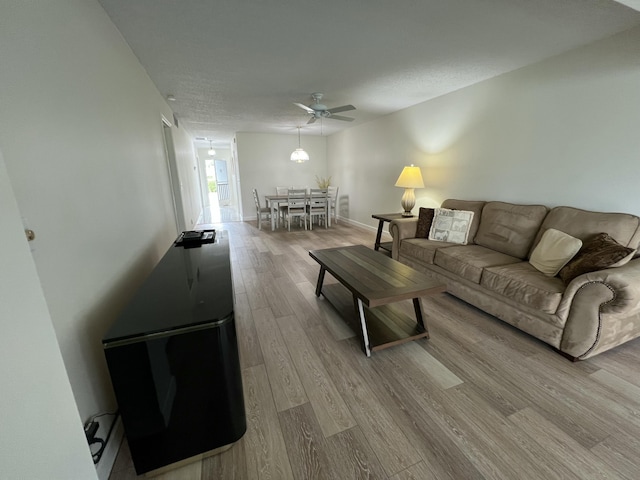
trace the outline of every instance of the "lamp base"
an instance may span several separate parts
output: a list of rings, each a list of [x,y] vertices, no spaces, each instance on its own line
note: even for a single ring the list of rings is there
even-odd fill
[[[403,208],[404,212],[402,214],[403,217],[411,217],[414,215],[410,212],[415,205],[415,196],[413,188],[405,188],[404,194],[401,199],[401,204]]]

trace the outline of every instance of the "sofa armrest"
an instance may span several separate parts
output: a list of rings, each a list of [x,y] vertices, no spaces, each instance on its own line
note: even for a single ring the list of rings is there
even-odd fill
[[[418,219],[417,217],[412,217],[410,218],[404,218],[391,221],[389,227],[389,231],[393,239],[392,246],[392,258],[397,260],[399,255],[399,250],[401,241],[406,238],[415,238],[416,230]]]
[[[634,259],[625,266],[587,273],[576,278],[568,285],[557,313],[561,316],[566,316],[566,322],[561,343],[561,350],[577,358],[586,358],[640,335],[640,259]]]

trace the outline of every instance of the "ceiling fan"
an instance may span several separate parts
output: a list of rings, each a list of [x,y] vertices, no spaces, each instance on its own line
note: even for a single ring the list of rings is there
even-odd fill
[[[355,120],[352,118],[334,114],[357,109],[352,105],[345,105],[329,109],[324,105],[320,103],[323,97],[323,93],[312,93],[311,96],[315,102],[308,106],[298,103],[293,103],[303,109],[312,116],[311,117],[307,124],[313,124],[317,119],[328,118],[344,121],[351,121]]]

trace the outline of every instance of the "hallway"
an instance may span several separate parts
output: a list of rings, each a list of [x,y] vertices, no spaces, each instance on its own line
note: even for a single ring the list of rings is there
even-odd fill
[[[217,193],[209,192],[209,208],[204,209],[202,217],[198,223],[194,228],[197,228],[199,225],[208,224],[230,222],[237,222],[241,221],[241,216],[238,208],[233,206],[221,206],[219,203]]]

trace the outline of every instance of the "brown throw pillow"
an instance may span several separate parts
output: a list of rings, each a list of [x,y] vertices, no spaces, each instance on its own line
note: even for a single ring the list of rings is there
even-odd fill
[[[606,233],[599,233],[588,239],[584,242],[582,247],[572,260],[567,263],[559,272],[560,278],[567,284],[576,277],[582,274],[607,268],[621,266],[628,262],[637,251],[621,245],[614,239]]]
[[[428,238],[431,226],[434,216],[434,208],[427,208],[421,207],[420,206],[415,238]]]

